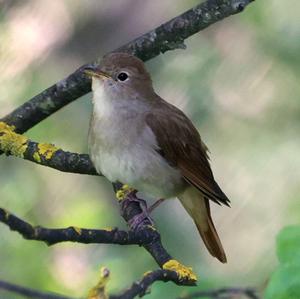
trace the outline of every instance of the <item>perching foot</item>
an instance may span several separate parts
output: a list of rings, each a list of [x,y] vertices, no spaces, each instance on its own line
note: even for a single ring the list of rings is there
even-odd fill
[[[147,218],[147,221],[148,225],[154,225],[154,221],[153,220],[147,212],[148,211],[145,211],[141,213],[136,215],[128,222],[130,229],[134,231],[139,229],[140,227],[144,222]]]

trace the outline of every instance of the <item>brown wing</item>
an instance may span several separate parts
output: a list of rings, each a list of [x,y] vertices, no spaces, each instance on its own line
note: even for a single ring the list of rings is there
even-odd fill
[[[229,205],[229,200],[215,181],[208,161],[207,148],[201,140],[199,133],[190,120],[177,108],[160,99],[160,106],[156,108],[146,114],[146,122],[156,136],[159,147],[158,152],[172,165],[179,168],[185,180],[203,193],[208,198],[219,204],[221,203]]]

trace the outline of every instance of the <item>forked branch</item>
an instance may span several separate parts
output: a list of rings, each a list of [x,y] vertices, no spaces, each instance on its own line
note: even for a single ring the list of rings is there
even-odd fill
[[[142,296],[149,292],[149,288],[154,282],[158,281],[167,282],[166,277],[168,271],[162,270],[155,270],[144,275],[141,280],[134,282],[131,287],[122,293],[118,295],[111,295],[105,298],[105,294],[101,297],[98,298],[109,299],[129,299],[134,298],[137,296],[143,297]],[[203,298],[218,299],[232,299],[236,298],[236,295],[242,295],[246,298],[253,299],[260,299],[255,290],[248,288],[223,288],[221,289],[215,289],[207,291],[201,291],[195,292],[176,298],[177,299],[199,299]],[[27,298],[42,299],[78,299],[80,298],[70,297],[54,293],[40,291],[0,280],[0,289],[23,296]]]

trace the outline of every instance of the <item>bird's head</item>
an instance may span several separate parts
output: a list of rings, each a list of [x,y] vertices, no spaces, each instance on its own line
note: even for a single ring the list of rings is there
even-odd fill
[[[132,55],[125,53],[112,53],[104,56],[99,66],[86,68],[85,72],[87,75],[92,77],[92,88],[95,93],[99,89],[104,89],[105,93],[114,98],[121,100],[124,98],[128,98],[137,99],[135,98],[148,99],[154,93],[151,78],[145,67],[144,63],[138,58]]]

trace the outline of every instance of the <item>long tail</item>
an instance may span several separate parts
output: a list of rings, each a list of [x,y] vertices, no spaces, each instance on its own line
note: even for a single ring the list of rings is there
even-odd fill
[[[211,217],[209,204],[209,200],[204,197],[202,193],[193,187],[189,187],[179,198],[183,206],[189,214],[193,219],[201,236],[206,247],[212,256],[216,257],[220,261],[225,264],[227,261],[226,255],[218,235],[214,225]]]

